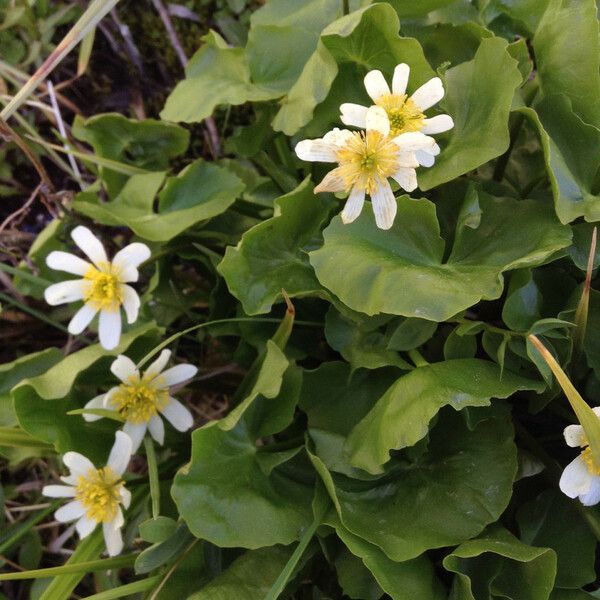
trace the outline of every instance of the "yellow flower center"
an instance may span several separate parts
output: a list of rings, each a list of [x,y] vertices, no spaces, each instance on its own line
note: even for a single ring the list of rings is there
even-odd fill
[[[594,475],[600,476],[600,466],[598,466],[594,459],[591,448],[589,446],[584,449],[581,455],[584,461],[589,472]]]
[[[402,133],[418,131],[422,129],[426,117],[412,100],[405,94],[386,94],[375,101],[377,105],[381,106],[387,113],[390,123],[390,136],[394,137]]]
[[[113,521],[117,514],[118,507],[121,499],[120,495],[123,484],[119,477],[109,466],[99,469],[90,469],[87,474],[79,477],[75,490],[75,499],[82,503],[86,510],[86,516],[98,522],[109,522]]]
[[[99,270],[95,266],[91,266],[84,275],[84,280],[90,283],[84,295],[84,301],[97,310],[105,310],[114,311],[118,310],[123,300],[122,284],[117,273],[115,273],[110,263],[102,263]]]
[[[364,190],[370,195],[378,188],[382,181],[394,174],[399,169],[398,156],[399,149],[397,145],[377,131],[372,130],[367,132],[354,132],[344,148],[338,151],[337,158],[339,164],[338,171],[344,182],[346,189],[349,190],[356,186]]]
[[[146,423],[156,415],[158,411],[166,407],[169,403],[169,398],[168,389],[158,389],[156,386],[156,379],[149,381],[142,378],[141,380],[133,378],[128,384],[121,384],[115,393],[110,397],[110,402],[118,413],[127,421],[136,424]]]

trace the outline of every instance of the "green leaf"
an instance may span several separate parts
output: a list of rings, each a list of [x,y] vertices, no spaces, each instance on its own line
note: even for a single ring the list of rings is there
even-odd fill
[[[412,350],[419,347],[430,339],[434,334],[437,328],[437,323],[417,318],[404,318],[392,332],[387,346],[389,350],[404,351]]]
[[[511,329],[518,331],[528,331],[535,323],[541,319],[541,306],[543,298],[538,286],[535,281],[531,270],[519,270],[514,272],[511,277],[506,300],[502,312],[502,318],[505,324]]]
[[[368,569],[359,558],[345,548],[335,559],[335,566],[339,585],[342,589],[343,593],[350,598],[361,600],[379,600],[384,592]]]
[[[180,82],[169,96],[161,115],[163,119],[180,122],[199,122],[211,115],[218,105],[239,105],[251,101],[257,102],[274,99],[284,95],[296,81],[306,61],[314,50],[318,39],[318,30],[306,27],[303,22],[296,22],[294,17],[283,20],[276,20],[263,14],[263,18],[253,18],[246,48],[230,48],[216,32],[211,31],[202,38],[205,43],[192,58],[186,68],[186,78]],[[288,52],[288,48],[294,48],[294,52]]]
[[[427,13],[452,4],[456,0],[420,0],[417,4],[412,0],[385,0],[397,11],[399,18],[412,18],[425,16]],[[376,0],[380,2],[384,0]]]
[[[600,127],[600,108],[598,101],[600,94],[600,47],[596,3],[592,0],[551,0],[533,39],[537,70],[541,88],[545,96],[564,94],[572,103],[574,110],[585,122]]]
[[[246,600],[263,600],[282,569],[283,569],[292,553],[292,547],[273,546],[246,552],[232,562],[230,566],[218,575],[199,591],[191,595],[188,600],[230,600],[234,598],[242,598]]]
[[[455,578],[451,596],[452,600],[473,600],[484,597],[490,597],[490,591],[494,596],[510,598],[514,600],[547,600],[553,587],[556,570],[556,554],[548,548],[537,548],[524,544],[503,528],[496,526],[487,531],[479,538],[465,542],[452,553],[444,558],[443,564],[446,569],[457,574]]]
[[[100,157],[107,158],[153,171],[166,171],[171,159],[183,153],[187,148],[189,141],[189,133],[184,129],[174,124],[166,123],[151,119],[139,120],[129,119],[115,112],[92,117],[86,120],[77,117],[73,124],[72,132],[77,139],[89,143]],[[114,199],[129,177],[125,175],[102,167],[100,171],[110,197]]]
[[[270,453],[258,448],[244,421],[242,419],[233,430],[224,431],[218,427],[199,429],[192,433],[192,454],[190,463],[181,469],[176,476],[172,489],[172,494],[181,515],[194,535],[223,547],[259,548],[276,544],[289,544],[298,539],[300,530],[312,522],[310,504],[312,486],[301,483],[294,475],[294,466],[288,463],[277,465],[266,475],[260,463],[261,457]]]
[[[327,341],[331,347],[339,352],[351,365],[353,370],[360,368],[375,369],[387,366],[395,366],[404,370],[409,370],[413,367],[398,355],[395,351],[388,349],[386,337],[378,329],[379,324],[376,319],[371,319],[376,323],[371,323],[366,318],[361,325],[345,318],[337,311],[332,306],[326,315],[325,334]]]
[[[163,516],[159,516],[156,518],[151,518],[140,523],[139,528],[140,536],[146,541],[153,543],[159,543],[163,542],[173,534],[177,527],[177,523],[173,519]]]
[[[155,544],[144,550],[137,557],[135,563],[135,570],[136,574],[145,574],[162,566],[174,558],[179,557],[194,539],[185,524],[181,522],[169,537],[163,541]]]
[[[552,548],[557,554],[557,562],[556,586],[572,588],[579,587],[595,581],[595,552],[597,541],[595,536],[572,501],[557,490],[546,490],[534,500],[521,506],[517,514],[522,541],[528,544]]]
[[[451,180],[472,170],[504,153],[509,146],[508,118],[514,91],[521,82],[521,76],[516,62],[507,51],[507,43],[502,39],[494,37],[483,39],[473,60],[450,69],[445,73],[446,89],[445,109],[454,119],[455,126],[450,135],[450,141],[437,158],[434,166],[427,170],[421,169],[418,173],[419,186],[424,191]]]
[[[399,378],[378,401],[372,409],[350,433],[346,446],[353,465],[374,474],[383,472],[382,466],[390,460],[390,451],[412,446],[427,435],[431,421],[441,408],[448,405],[458,411],[467,406],[489,406],[491,398],[506,398],[521,390],[534,390],[540,392],[545,388],[544,383],[523,378],[508,372],[502,373],[496,364],[478,359],[455,359],[420,367]]]
[[[411,66],[410,90],[414,90],[434,75],[424,56],[419,43],[411,38],[403,38],[398,35],[399,23],[397,14],[388,3],[373,5],[340,18],[324,29],[314,54],[308,60],[300,77],[283,100],[281,108],[273,121],[273,129],[292,135],[310,122],[317,106],[327,98],[340,69],[344,71],[344,88],[362,94],[362,104],[369,102],[362,80],[368,70],[380,68],[389,78],[398,63],[405,62]],[[333,104],[326,120],[333,122],[339,122],[339,103],[346,101],[361,101],[358,95],[354,98],[347,97]]]
[[[427,452],[410,461],[399,457],[392,460],[385,476],[369,481],[361,481],[334,473],[330,475],[331,481],[324,480],[343,525],[355,535],[378,547],[393,561],[405,561],[416,557],[426,550],[456,544],[477,535],[484,527],[498,518],[510,500],[517,463],[512,427],[506,411],[501,411],[502,406],[496,406],[494,410],[486,409],[487,418],[478,422],[471,431],[460,414],[445,411],[431,433]]]
[[[586,331],[586,336],[584,342],[584,350],[587,360],[588,365],[594,370],[596,377],[600,379],[600,345],[597,343],[600,338],[600,292],[592,289],[590,292],[590,301],[587,326]]]
[[[11,362],[0,365],[0,426],[7,427],[15,425],[17,420],[12,401],[9,393],[11,389],[25,379],[34,377],[43,373],[60,361],[64,356],[57,348],[48,348],[48,349],[21,357]]]
[[[394,226],[388,231],[378,230],[368,209],[353,223],[345,226],[337,216],[324,231],[324,244],[320,249],[310,253],[310,261],[320,282],[350,308],[371,315],[385,313],[443,321],[483,299],[498,298],[502,292],[502,271],[540,264],[554,253],[570,244],[571,233],[569,228],[560,225],[544,203],[535,201],[518,201],[507,198],[496,198],[479,193],[482,215],[480,226],[474,229],[466,228],[460,231],[447,262],[443,262],[445,244],[441,238],[434,205],[426,199],[416,200],[403,196],[398,199],[398,212]],[[525,240],[519,233],[523,222],[528,222],[528,235]]]
[[[225,417],[219,421],[215,421],[211,424],[216,425],[225,431],[230,430],[236,426],[242,416],[250,407],[255,400],[261,396],[268,399],[276,398],[280,391],[284,374],[289,366],[289,362],[284,354],[272,340],[268,340],[263,360],[252,388],[242,401]]]
[[[371,573],[381,588],[394,600],[441,600],[445,598],[443,588],[435,575],[431,562],[425,555],[403,562],[397,562],[392,560],[378,547],[353,534],[341,524],[339,517],[331,510],[326,521],[335,528],[338,535],[352,554],[356,556]],[[338,562],[335,563],[339,573]]]
[[[329,204],[313,193],[313,185],[307,179],[293,191],[275,201],[275,213],[273,217],[255,226],[245,233],[236,248],[228,247],[218,269],[225,279],[230,290],[242,303],[245,312],[250,315],[268,312],[279,297],[283,288],[290,297],[311,294],[322,290],[308,261],[307,247],[315,237],[328,213]]]
[[[96,380],[100,381],[112,377],[109,369],[112,358],[127,351],[130,356],[139,355],[148,344],[152,345],[156,343],[159,331],[153,323],[140,326],[123,335],[119,346],[112,351],[107,351],[97,344],[85,348],[69,355],[43,374],[31,379],[27,379],[11,391],[17,417],[22,428],[36,438],[54,445],[55,449],[61,454],[69,450],[81,451],[93,461],[105,458],[114,438],[114,426],[104,422],[86,423],[81,416],[68,416],[58,420],[57,415],[64,415],[70,410],[79,408],[98,393]],[[89,385],[91,380],[92,387],[84,395],[77,389],[81,386]]]
[[[536,112],[526,107],[517,109],[527,117],[538,130],[554,198],[556,214],[562,222],[570,222],[583,215],[587,221],[594,221],[600,219],[600,200],[592,191],[596,172],[600,163],[598,155],[600,151],[600,131],[594,126],[584,123],[580,117],[573,112],[569,99],[563,95],[553,95],[545,98],[536,105]],[[578,144],[573,143],[573,135],[577,136]]]
[[[242,192],[244,187],[240,179],[229,170],[204,161],[200,159],[186,167],[178,176],[167,178],[165,185],[159,195],[158,212],[153,211],[154,199],[164,180],[164,173],[154,173],[146,175],[134,175],[125,184],[116,198],[108,203],[103,202],[94,194],[82,193],[75,201],[72,207],[78,212],[106,225],[126,225],[143,239],[159,242],[168,241],[199,222],[209,219],[224,212]]]

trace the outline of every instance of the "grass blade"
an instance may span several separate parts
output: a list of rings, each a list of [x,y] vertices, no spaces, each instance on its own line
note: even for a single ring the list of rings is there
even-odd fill
[[[62,60],[89,32],[93,30],[101,19],[111,10],[115,7],[119,0],[94,0],[80,18],[44,62],[0,113],[0,120],[8,120],[15,111],[26,101],[29,96],[48,76]]]
[[[594,226],[590,247],[586,272],[586,276],[584,286],[581,297],[578,304],[575,316],[575,326],[573,337],[574,350],[573,351],[573,360],[576,361],[581,354],[583,347],[586,333],[588,316],[591,281],[594,265],[594,261],[596,249],[597,237],[597,227]]]

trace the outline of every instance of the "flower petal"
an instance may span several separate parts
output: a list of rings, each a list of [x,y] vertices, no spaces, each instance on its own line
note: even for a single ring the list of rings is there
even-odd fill
[[[336,162],[336,152],[334,147],[329,143],[321,139],[317,139],[313,140],[301,140],[295,147],[295,152],[300,159],[305,161],[330,162]]]
[[[96,469],[92,463],[88,458],[77,452],[70,451],[64,454],[62,459],[64,464],[71,472],[71,474],[77,477],[81,475],[87,475],[90,469]]]
[[[411,98],[416,105],[423,112],[441,100],[444,95],[444,89],[441,81],[439,77],[435,77],[430,80],[417,89],[412,95]]]
[[[343,147],[347,144],[348,140],[354,137],[355,133],[349,130],[344,129],[335,128],[328,132],[327,132],[323,138],[322,137],[323,141],[333,147],[334,151],[336,151]]]
[[[559,483],[559,487],[564,494],[571,498],[575,498],[588,492],[591,486],[593,476],[589,471],[582,456],[580,455],[566,466],[561,476]]]
[[[171,355],[171,351],[167,349],[164,349],[156,360],[150,364],[150,366],[146,369],[144,373],[144,377],[152,378],[161,373],[167,364],[170,359]]]
[[[121,315],[119,310],[107,311],[109,310],[100,310],[99,327],[99,340],[102,347],[107,350],[112,350],[118,346],[121,334]]]
[[[420,165],[426,167],[430,167],[435,163],[435,158],[432,154],[422,150],[417,150],[415,153],[415,157],[419,164]]]
[[[344,179],[340,175],[340,171],[339,167],[329,172],[323,179],[314,189],[314,193],[329,192],[338,192],[345,191],[346,187]]]
[[[71,236],[77,245],[88,257],[96,266],[100,266],[100,263],[104,263],[108,262],[107,256],[103,245],[99,239],[86,227],[82,226],[78,226],[71,232]]]
[[[123,285],[121,289],[123,293],[123,307],[126,315],[127,321],[130,325],[137,320],[140,306],[140,299],[136,291],[130,285]]]
[[[353,222],[360,214],[364,204],[365,194],[365,190],[356,186],[352,189],[341,214],[342,223],[347,224]]]
[[[424,120],[424,124],[420,131],[425,134],[432,134],[441,133],[449,130],[453,128],[454,124],[453,120],[450,116],[445,114],[441,114]]]
[[[180,384],[190,379],[196,375],[198,368],[189,364],[179,364],[161,373],[160,378],[160,384],[156,387],[165,388]]]
[[[55,513],[55,519],[60,522],[69,522],[78,519],[83,515],[84,515],[86,510],[82,503],[78,501],[73,501],[64,505],[58,509]]]
[[[119,355],[113,362],[110,367],[111,372],[124,383],[128,383],[132,377],[139,380],[139,373],[135,364],[130,358],[124,355]]]
[[[47,256],[46,261],[47,266],[52,269],[62,271],[76,275],[83,276],[90,269],[91,265],[86,261],[71,253],[60,251],[53,251]]]
[[[164,435],[165,433],[163,420],[156,414],[148,423],[148,429],[152,437],[159,445],[163,445],[164,441]]]
[[[590,487],[588,492],[580,496],[580,500],[583,505],[588,506],[592,506],[600,502],[600,477],[593,475]]]
[[[401,188],[408,192],[410,192],[417,188],[417,181],[416,172],[414,168],[399,168],[391,177],[399,184]]]
[[[128,490],[123,486],[122,488],[121,486],[120,494],[121,502],[125,509],[129,508],[131,501],[132,496],[130,491]]]
[[[415,152],[406,151],[400,151],[397,155],[397,162],[398,166],[403,167],[417,168],[420,164],[416,157]]]
[[[372,194],[371,192],[372,205],[376,223],[379,228],[385,230],[389,229],[393,224],[397,210],[397,203],[388,181],[384,179]]]
[[[115,435],[115,441],[108,458],[107,465],[118,475],[122,475],[130,461],[132,452],[132,440],[128,434],[122,431],[117,431]]]
[[[100,409],[104,408],[105,404],[104,405],[105,393],[97,396],[84,405],[86,409]],[[98,415],[93,414],[89,414],[83,413],[83,417],[85,421],[90,422],[96,421],[101,419],[102,417]]]
[[[137,268],[144,262],[150,258],[151,254],[150,248],[145,244],[136,242],[128,245],[116,253],[112,261],[112,266],[119,271],[120,280],[124,282],[133,282],[137,281],[139,276]]]
[[[380,97],[391,93],[388,85],[381,71],[377,70],[373,70],[368,72],[364,79],[364,83],[366,91],[373,101],[377,101]]]
[[[84,295],[84,287],[83,280],[69,280],[59,283],[53,284],[46,288],[44,292],[44,296],[47,303],[53,306],[61,304],[68,303],[83,299]]]
[[[81,539],[85,538],[93,532],[96,527],[97,523],[96,521],[85,516],[82,516],[76,524],[76,529]]]
[[[106,548],[109,556],[115,556],[121,553],[124,545],[120,528],[116,528],[110,523],[105,522],[103,525],[103,532]]]
[[[588,444],[587,439],[583,428],[581,425],[577,425],[573,424],[575,425],[570,425],[565,428],[564,433],[565,440],[568,446],[573,447],[582,447]]]
[[[68,331],[73,335],[77,335],[83,332],[93,319],[98,311],[89,304],[84,304],[74,315],[68,325]]]
[[[395,137],[392,141],[404,152],[409,151],[413,151],[428,149],[432,149],[435,144],[435,139],[420,132],[407,132]]]
[[[401,95],[405,94],[408,81],[410,73],[410,68],[406,63],[401,63],[396,66],[394,71],[392,83],[392,91],[394,94]]]
[[[131,450],[132,454],[136,452],[140,445],[145,435],[147,428],[147,423],[134,424],[130,422],[126,422],[123,427],[123,432],[127,434],[130,438],[132,443]]]
[[[48,485],[43,487],[42,494],[48,497],[57,498],[66,498],[75,496],[75,489],[73,486],[57,485]]]
[[[340,106],[340,113],[341,111],[340,120],[346,125],[361,128],[365,128],[366,122],[367,107],[352,103],[345,103]]]
[[[180,402],[174,398],[170,396],[170,403],[160,411],[176,430],[183,432],[189,430],[193,425],[193,417],[190,411]]]
[[[371,106],[368,110],[366,116],[366,130],[369,131],[374,130],[380,132],[385,137],[389,136],[390,128],[390,122],[385,109],[379,106]]]

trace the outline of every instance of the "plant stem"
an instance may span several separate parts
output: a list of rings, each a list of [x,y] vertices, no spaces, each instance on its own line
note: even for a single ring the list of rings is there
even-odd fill
[[[152,513],[153,519],[157,519],[160,514],[160,494],[158,470],[156,455],[152,438],[147,436],[144,440],[148,469],[148,474],[152,504]]]
[[[349,0],[342,0],[343,13],[344,15],[348,15],[350,11],[349,4]]]
[[[417,367],[426,366],[430,363],[415,349],[407,351],[409,356],[415,365]]]

